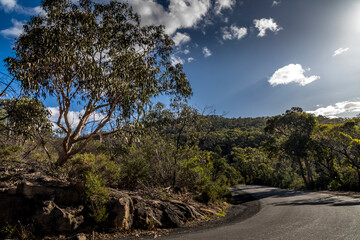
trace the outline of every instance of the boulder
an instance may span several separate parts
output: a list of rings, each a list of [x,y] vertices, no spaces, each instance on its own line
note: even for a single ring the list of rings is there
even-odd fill
[[[15,225],[19,222],[25,222],[29,221],[32,217],[36,210],[35,206],[35,202],[20,195],[15,194],[11,194],[5,191],[0,193],[0,226],[4,224],[8,224]]]
[[[17,194],[21,195],[28,199],[54,200],[57,203],[63,205],[74,205],[81,204],[84,200],[78,190],[68,185],[66,185],[53,181],[44,181],[46,180],[38,181],[29,181],[25,180],[17,186]]]
[[[155,228],[163,227],[162,218],[162,211],[158,209],[148,206],[145,201],[141,200],[141,201],[137,200],[136,204],[134,204],[134,226],[141,229],[147,229],[149,230]]]
[[[82,205],[76,209],[63,209],[58,206],[52,201],[45,201],[42,209],[38,210],[33,219],[33,222],[40,232],[47,233],[62,233],[71,232],[77,229],[84,221],[84,217],[80,214],[83,209]]]
[[[109,216],[112,226],[116,229],[122,231],[126,231],[130,230],[133,224],[133,217],[134,209],[133,202],[130,196],[123,194],[124,195],[117,196],[119,197],[111,202],[113,202],[110,211],[110,216]]]

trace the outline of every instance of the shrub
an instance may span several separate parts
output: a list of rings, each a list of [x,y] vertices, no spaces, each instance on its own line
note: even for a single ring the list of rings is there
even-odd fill
[[[98,223],[102,222],[106,220],[108,215],[106,207],[106,205],[109,200],[109,194],[107,189],[103,182],[99,177],[99,176],[92,173],[87,173],[85,178],[86,178],[85,190],[89,204],[89,208],[91,212],[90,215],[94,220]]]
[[[328,188],[330,190],[335,190],[333,191],[338,190],[340,190],[338,189],[342,186],[341,185],[337,180],[333,180],[329,183]]]
[[[98,176],[103,181],[106,186],[118,185],[122,176],[121,170],[119,166],[116,162],[110,160],[110,157],[104,154],[95,155],[91,153],[85,153],[83,154],[79,154],[72,158],[70,162],[70,169],[68,169],[68,173],[69,181],[81,186],[84,186],[86,182],[86,177],[88,173],[92,173]]]

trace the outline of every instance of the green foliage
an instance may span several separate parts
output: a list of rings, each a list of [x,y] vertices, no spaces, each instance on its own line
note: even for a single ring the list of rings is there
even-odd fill
[[[93,173],[90,172],[85,175],[85,190],[89,203],[89,208],[91,212],[90,215],[97,223],[103,222],[107,219],[108,215],[106,207],[106,204],[109,200],[109,194],[107,189],[104,183],[101,178]]]
[[[2,236],[8,239],[10,239],[14,237],[15,237],[15,236],[17,232],[17,226],[15,225],[11,225],[8,223],[5,224],[5,225],[0,228],[0,236]]]
[[[335,180],[333,180],[329,183],[328,188],[330,190],[340,190],[338,189],[342,186],[341,185],[338,181],[334,179]]]
[[[41,132],[50,132],[51,128],[51,124],[48,118],[50,114],[48,110],[46,110],[42,103],[37,100],[27,97],[22,98],[4,99],[0,99],[0,107],[1,111],[0,118],[0,130],[6,130],[11,132],[17,135],[22,135],[26,139],[36,139],[40,137]]]
[[[89,173],[93,174],[101,179],[105,185],[110,186],[115,186],[119,184],[119,179],[121,179],[121,170],[118,164],[110,159],[110,157],[104,154],[95,155],[91,153],[85,153],[83,154],[79,154],[75,156],[71,160],[67,170],[68,172],[69,180],[74,183],[82,186],[86,185],[86,179]]]
[[[223,183],[223,180],[218,180],[220,181],[212,182],[212,181],[207,183],[206,185],[201,188],[201,194],[198,199],[199,200],[206,203],[219,201],[220,200],[227,200],[229,201],[231,197],[231,194],[228,188],[228,186]]]
[[[266,143],[265,147],[270,155],[275,155],[279,152],[281,152],[298,164],[300,172],[306,187],[309,187],[309,184],[313,182],[313,171],[308,159],[309,151],[312,145],[312,141],[311,137],[318,123],[315,116],[306,113],[300,108],[293,107],[282,115],[273,117],[267,120],[265,132],[271,136],[271,139]]]
[[[6,163],[10,163],[15,161],[19,161],[19,154],[22,152],[23,148],[22,146],[11,145],[9,146],[1,146],[0,149],[0,162],[1,164]]]
[[[6,239],[20,239],[24,240],[28,239],[32,239],[31,227],[27,226],[24,226],[19,220],[18,223],[14,225],[12,225],[8,223],[6,223],[2,226],[0,226],[0,238],[3,237]]]
[[[135,188],[139,186],[139,184],[143,184],[147,182],[149,178],[150,173],[149,172],[149,167],[147,162],[146,159],[139,157],[134,157],[136,158],[126,159],[121,163],[123,175],[121,179],[121,181],[122,187],[131,188]]]
[[[71,160],[67,170],[69,179],[73,183],[79,186],[83,190],[86,195],[88,203],[88,206],[91,212],[90,215],[96,223],[104,222],[108,215],[106,205],[109,200],[109,194],[107,186],[118,186],[120,182],[122,173],[119,166],[113,161],[111,161],[109,156],[102,154],[95,155],[91,153],[85,153],[83,154],[79,154],[75,156]]]

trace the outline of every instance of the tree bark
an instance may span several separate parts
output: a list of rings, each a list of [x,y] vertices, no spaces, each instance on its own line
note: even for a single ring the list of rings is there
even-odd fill
[[[311,166],[308,160],[308,159],[305,158],[304,160],[307,170],[308,183],[311,183],[313,180],[313,178]]]
[[[305,185],[307,189],[309,184],[305,176],[304,170],[302,164],[301,159],[299,158],[297,158],[299,166],[303,180],[305,184]]]

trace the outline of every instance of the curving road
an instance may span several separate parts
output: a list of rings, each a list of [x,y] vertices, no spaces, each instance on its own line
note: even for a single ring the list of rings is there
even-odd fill
[[[234,187],[233,192],[235,196],[244,192],[250,194],[253,198],[248,198],[244,203],[257,202],[254,198],[258,199],[261,205],[261,209],[248,218],[242,221],[238,220],[231,223],[215,226],[209,229],[195,230],[192,232],[173,234],[166,237],[164,239],[226,239],[282,239],[287,240],[312,239],[319,240],[324,239],[328,240],[337,239],[360,239],[360,199],[314,192],[292,191],[275,188],[259,186],[249,186],[239,185]]]

